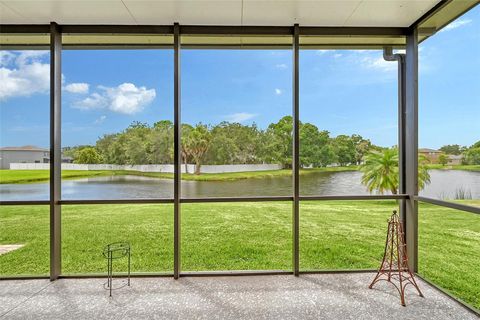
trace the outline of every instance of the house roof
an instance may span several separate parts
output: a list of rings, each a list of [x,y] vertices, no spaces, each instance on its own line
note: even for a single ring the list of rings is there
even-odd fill
[[[30,145],[24,145],[26,146],[14,147],[4,147],[0,148],[0,151],[37,151],[48,152],[49,150],[50,149],[41,148],[36,146]]]

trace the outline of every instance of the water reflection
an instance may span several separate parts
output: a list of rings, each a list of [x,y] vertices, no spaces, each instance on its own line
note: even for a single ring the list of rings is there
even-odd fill
[[[108,177],[95,177],[62,181],[62,199],[121,199],[144,198],[173,198],[173,180],[134,176],[112,176]],[[259,179],[247,179],[232,181],[182,181],[182,197],[189,198],[212,197],[282,196],[288,196],[292,194],[292,177],[271,177]],[[366,188],[361,183],[361,173],[357,171],[350,172],[324,172],[301,175],[300,184],[300,195],[362,195],[369,194]],[[466,189],[473,199],[480,199],[480,172],[475,172],[455,170],[431,170],[431,183],[420,194],[429,197],[444,199],[453,199],[460,188]],[[46,200],[49,196],[49,188],[47,183],[34,183],[30,184],[0,184],[0,196],[2,200]]]

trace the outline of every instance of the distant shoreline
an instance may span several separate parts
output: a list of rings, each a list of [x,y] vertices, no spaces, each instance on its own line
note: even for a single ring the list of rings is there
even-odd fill
[[[182,174],[182,180],[187,181],[232,181],[246,179],[256,179],[282,177],[287,177],[292,175],[292,169],[283,169],[281,170],[257,171],[209,174],[205,173],[200,175],[188,174]],[[78,179],[91,177],[110,176],[123,176],[128,175],[148,177],[163,179],[173,179],[173,173],[146,172],[122,170],[81,171],[79,170],[62,170],[62,179]],[[49,170],[0,170],[0,184],[15,184],[38,183],[44,182],[49,180]],[[300,169],[300,175],[307,175],[312,173],[325,172],[337,172],[358,171],[360,166],[348,166],[346,167],[334,167],[307,169]],[[428,165],[428,169],[441,170],[453,170],[480,171],[480,165],[466,165],[446,166],[436,165]]]

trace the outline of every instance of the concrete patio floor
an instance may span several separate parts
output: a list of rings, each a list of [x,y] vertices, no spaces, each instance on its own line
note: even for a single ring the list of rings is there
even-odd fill
[[[426,298],[419,297],[410,285],[406,295],[407,306],[402,308],[396,289],[390,284],[381,281],[374,290],[367,289],[374,273],[349,273],[347,274],[328,274],[302,275],[297,278],[290,275],[220,277],[186,277],[176,280],[169,278],[132,278],[131,287],[125,287],[114,291],[112,299],[103,287],[104,279],[93,278],[87,279],[63,279],[52,282],[45,280],[10,280],[0,281],[0,318],[5,319],[383,319],[478,319],[475,315],[448,297],[422,281],[417,281]]]

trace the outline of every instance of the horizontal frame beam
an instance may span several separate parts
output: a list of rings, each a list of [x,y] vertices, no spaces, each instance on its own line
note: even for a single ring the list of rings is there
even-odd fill
[[[90,200],[60,200],[58,204],[65,205],[85,205],[108,204],[158,204],[173,203],[175,200],[168,198],[154,198],[150,199],[104,199],[98,200],[94,199]]]
[[[278,275],[292,275],[294,271],[286,270],[220,270],[218,271],[188,271],[179,273],[181,277],[204,277],[227,276],[255,276]],[[373,273],[378,271],[375,269],[327,269],[323,270],[300,270],[299,273],[307,275],[310,274],[331,274],[354,273]],[[141,272],[137,273],[131,273],[130,276],[135,278],[162,277],[173,277],[174,273],[160,272]],[[105,278],[106,274],[96,273],[90,274],[65,274],[59,275],[58,279],[98,278]],[[14,276],[0,277],[0,281],[5,280],[34,279],[48,279],[48,276],[18,275],[20,276]],[[124,277],[127,273],[119,273],[114,275],[114,277]]]
[[[145,199],[141,199],[90,199],[62,200],[58,201],[58,204],[63,205],[84,205],[107,204],[149,204],[170,203],[174,203],[174,198],[157,198]],[[180,199],[180,203],[210,203],[241,202],[264,202],[287,201],[293,201],[293,196],[266,196],[262,197],[223,197],[201,198],[184,198]],[[398,195],[348,195],[306,196],[300,196],[300,201],[317,201],[340,200],[385,200],[408,199],[408,195],[404,194]],[[48,205],[51,203],[47,200],[33,200],[31,201],[1,201],[0,206],[21,205]]]
[[[462,211],[470,212],[476,214],[480,214],[480,207],[475,207],[467,205],[452,202],[441,200],[425,197],[421,196],[417,196],[413,198],[417,201],[432,204],[439,206],[446,207]]]
[[[213,26],[199,25],[180,25],[180,34],[185,35],[245,36],[292,36],[293,32],[293,26],[225,26],[217,25]],[[67,24],[58,26],[63,34],[151,34],[173,35],[174,31],[173,25],[75,25]],[[384,36],[401,37],[407,34],[409,28],[399,27],[324,27],[300,26],[299,31],[301,36]],[[50,32],[50,25],[38,24],[0,24],[1,33],[10,34],[46,34]]]
[[[395,195],[341,195],[309,196],[300,196],[300,201],[310,201],[312,200],[317,201],[340,200],[384,200],[403,199],[407,199],[410,197],[406,194],[399,194]]]
[[[48,200],[37,200],[27,201],[29,200],[21,201],[16,200],[12,201],[0,201],[0,206],[11,206],[20,205],[24,206],[35,205],[50,205],[50,201]]]
[[[90,205],[113,204],[169,204],[174,203],[174,198],[155,198],[147,199],[141,198],[143,199],[88,199],[62,200],[58,201],[57,204],[64,205]],[[293,201],[293,196],[264,196],[262,197],[223,197],[201,198],[184,198],[180,199],[180,203],[218,203],[241,202],[270,202]],[[408,199],[408,195],[404,194],[398,195],[348,195],[304,196],[299,197],[299,201],[319,201],[342,200],[349,200],[353,201],[358,200],[362,201],[375,200],[385,200]],[[45,200],[35,200],[31,201],[1,201],[0,206],[10,206],[17,205],[21,206],[38,205],[49,205],[51,201]]]
[[[265,197],[227,197],[205,198],[184,198],[180,199],[180,203],[212,203],[219,202],[217,203],[232,202],[258,202],[281,201],[293,201],[293,196],[267,196]]]

